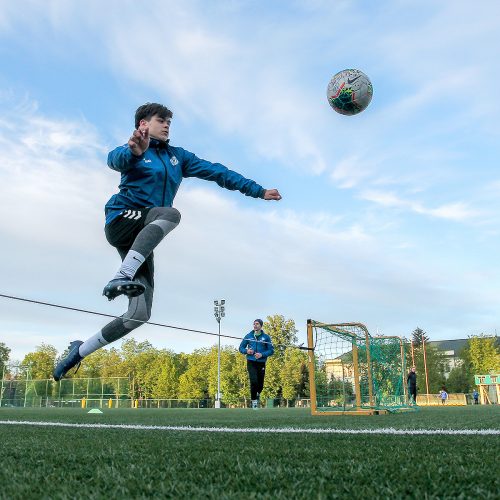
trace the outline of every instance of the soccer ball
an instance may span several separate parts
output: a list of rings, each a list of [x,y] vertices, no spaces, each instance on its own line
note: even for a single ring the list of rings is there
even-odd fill
[[[355,115],[366,109],[372,98],[373,92],[373,88],[369,78],[361,71],[354,69],[345,69],[334,75],[330,81],[327,88],[327,98],[330,105],[336,112],[345,115]]]

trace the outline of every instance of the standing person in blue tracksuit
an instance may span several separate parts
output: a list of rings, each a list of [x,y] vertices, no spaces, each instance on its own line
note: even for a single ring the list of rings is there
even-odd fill
[[[264,385],[266,361],[268,357],[274,354],[274,346],[273,348],[271,337],[262,330],[263,324],[262,319],[256,319],[253,324],[253,330],[244,337],[239,348],[240,353],[246,354],[247,360],[247,368],[249,375],[252,405],[252,408],[257,409],[261,392]]]
[[[57,365],[53,374],[55,381],[59,380],[74,366],[78,367],[82,359],[98,349],[121,338],[150,318],[153,299],[154,281],[153,251],[163,238],[179,224],[181,216],[178,210],[173,207],[173,200],[184,177],[194,177],[215,182],[221,187],[231,190],[238,190],[247,196],[269,200],[280,200],[281,196],[277,189],[267,189],[220,164],[207,161],[180,147],[169,144],[169,134],[173,113],[163,105],[155,103],[146,103],[137,109],[135,115],[135,128],[127,143],[114,149],[108,156],[108,166],[121,174],[119,192],[111,197],[105,207],[105,234],[109,243],[116,248],[123,262],[115,275],[104,288],[103,295],[112,300],[122,294],[128,297],[129,305],[127,312],[121,317],[113,320],[84,342],[77,340],[70,343],[68,354]]]
[[[479,394],[477,390],[475,389],[474,388],[473,394],[474,404],[479,404]]]

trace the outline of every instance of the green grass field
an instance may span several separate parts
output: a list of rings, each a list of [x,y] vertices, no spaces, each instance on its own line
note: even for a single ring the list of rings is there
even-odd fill
[[[55,422],[77,424],[115,424],[248,429],[241,433],[175,430],[38,426],[0,423],[0,498],[10,499],[121,498],[299,498],[499,498],[498,458],[500,454],[500,435],[329,434],[256,432],[255,428],[336,429],[495,429],[500,430],[500,406],[470,406],[465,407],[424,408],[414,413],[359,417],[312,417],[307,410],[295,409],[229,410],[225,409],[175,410],[134,410],[104,409],[102,414],[90,414],[80,409],[28,409],[0,408],[0,421]]]

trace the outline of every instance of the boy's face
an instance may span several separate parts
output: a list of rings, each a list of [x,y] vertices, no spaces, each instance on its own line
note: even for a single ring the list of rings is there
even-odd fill
[[[261,324],[259,324],[261,323],[256,321],[253,323],[254,331],[260,331],[262,328]]]
[[[149,135],[154,138],[159,140],[166,141],[169,137],[169,131],[171,123],[171,118],[161,118],[157,115],[153,115],[150,120],[141,120],[140,122],[139,129],[142,130],[145,126],[149,126]]]

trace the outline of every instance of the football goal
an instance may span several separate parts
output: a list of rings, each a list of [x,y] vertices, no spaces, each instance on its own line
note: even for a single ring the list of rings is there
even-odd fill
[[[327,324],[308,319],[307,329],[308,336],[310,388],[312,415],[334,415],[350,414],[355,415],[370,415],[401,410],[414,409],[408,398],[406,379],[407,372],[403,339],[395,336],[371,336],[366,326],[360,323],[349,323]]]

